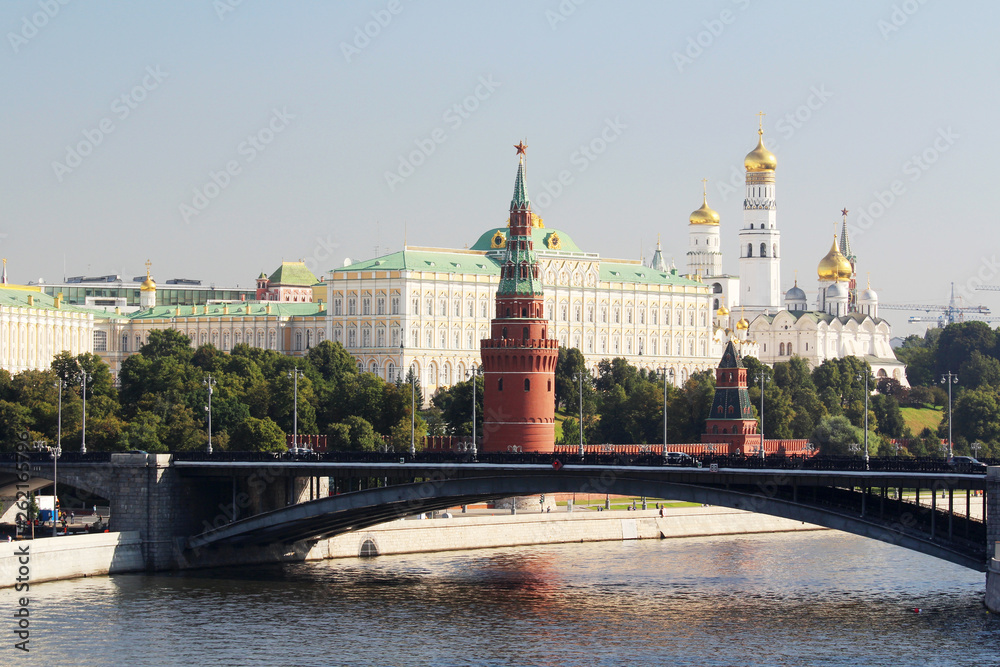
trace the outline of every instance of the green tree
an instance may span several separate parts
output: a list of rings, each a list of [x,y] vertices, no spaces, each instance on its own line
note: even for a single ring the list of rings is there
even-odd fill
[[[555,400],[557,409],[569,410],[572,406],[576,406],[578,401],[578,382],[573,378],[579,373],[589,377],[583,354],[578,348],[572,348],[560,347],[555,372]]]
[[[845,456],[853,454],[851,445],[863,443],[864,435],[861,430],[853,426],[847,418],[842,416],[824,418],[818,425],[809,440],[818,447],[820,455]]]
[[[237,451],[287,451],[285,434],[277,424],[269,418],[261,419],[250,417],[239,425],[230,436],[230,449]]]
[[[963,386],[969,388],[990,388],[995,389],[1000,387],[1000,360],[984,354],[977,349],[971,353],[969,359],[963,362],[959,370],[959,374]]]
[[[970,389],[962,392],[953,404],[952,423],[953,438],[957,441],[960,437],[967,442],[980,441],[990,443],[1000,443],[1000,405],[996,392],[988,389]],[[945,412],[938,433],[939,437],[947,439],[948,416]]]
[[[870,404],[875,416],[877,424],[877,432],[889,438],[900,438],[904,436],[905,422],[899,404],[895,397],[878,394],[871,397]]]
[[[936,362],[936,375],[940,376],[948,371],[957,372],[965,362],[971,359],[973,353],[977,351],[983,354],[993,354],[997,348],[997,334],[986,323],[979,321],[967,321],[948,325],[941,332],[935,356]]]

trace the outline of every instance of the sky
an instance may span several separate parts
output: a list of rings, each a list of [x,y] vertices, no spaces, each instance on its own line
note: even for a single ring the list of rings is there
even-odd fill
[[[11,282],[57,281],[68,275],[142,274],[149,259],[155,279],[193,278],[216,284],[249,286],[261,271],[272,272],[282,260],[304,260],[316,274],[409,245],[463,248],[506,219],[518,160],[513,145],[525,139],[528,195],[545,224],[604,257],[649,260],[658,239],[684,272],[689,213],[700,206],[704,177],[710,205],[720,213],[725,272],[738,273],[738,232],[742,224],[743,156],[755,147],[760,111],[767,146],[776,154],[777,221],[782,234],[782,291],[795,280],[815,298],[817,263],[828,251],[846,206],[861,286],[869,279],[883,304],[947,304],[951,282],[964,303],[1000,309],[1000,292],[975,291],[978,284],[1000,284],[994,226],[998,216],[996,173],[1000,4],[931,0],[636,2],[557,0],[488,2],[199,0],[131,3],[70,0],[5,1],[0,6],[0,84],[5,92],[0,167],[0,248]],[[883,309],[896,334],[921,333],[926,325],[906,323],[912,312]]]

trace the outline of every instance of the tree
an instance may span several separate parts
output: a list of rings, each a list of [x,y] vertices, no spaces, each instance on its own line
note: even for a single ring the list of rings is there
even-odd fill
[[[452,435],[470,435],[472,427],[472,380],[457,383],[446,389],[441,389],[436,392],[431,401],[434,406],[441,410],[442,417],[447,426],[448,433]],[[475,379],[476,387],[476,411],[477,431],[481,431],[483,420],[483,408],[484,378],[478,375]]]
[[[818,446],[820,455],[841,456],[852,455],[851,445],[864,442],[864,435],[861,430],[853,426],[847,418],[842,416],[837,416],[824,419],[817,426],[810,438],[811,442]]]
[[[285,434],[277,424],[269,418],[260,419],[251,417],[238,426],[230,436],[230,448],[235,451],[283,451],[287,450]]]
[[[936,359],[936,375],[941,375],[950,371],[957,372],[965,362],[971,359],[973,353],[977,351],[986,354],[995,354],[997,347],[997,334],[986,323],[979,321],[970,321],[951,324],[943,329],[937,344]]]
[[[1000,403],[995,392],[987,389],[969,389],[962,392],[954,403],[952,417],[952,429],[955,440],[961,438],[968,442],[980,441],[990,443],[1000,442]],[[947,438],[948,418],[947,412],[943,417],[938,433],[940,437]]]
[[[568,409],[577,404],[578,396],[578,384],[574,376],[581,373],[589,376],[582,352],[576,348],[560,347],[555,372],[555,400],[557,408]]]
[[[20,442],[30,442],[28,432],[31,420],[30,410],[25,406],[6,401],[0,399],[0,445],[5,452],[15,452]]]
[[[176,357],[188,362],[195,355],[189,337],[172,328],[153,330],[149,332],[148,341],[140,347],[139,351],[143,356],[153,360],[165,357]]]
[[[352,415],[345,418],[341,424],[347,427],[347,436],[350,449],[356,451],[377,451],[382,443],[381,439],[375,432],[371,424],[362,417]]]
[[[877,426],[877,432],[889,438],[902,438],[904,433],[905,422],[898,402],[895,397],[878,394],[871,398],[870,405],[875,415]]]
[[[984,354],[978,350],[974,350],[969,359],[962,363],[959,372],[963,386],[969,388],[1000,388],[1000,360]]]

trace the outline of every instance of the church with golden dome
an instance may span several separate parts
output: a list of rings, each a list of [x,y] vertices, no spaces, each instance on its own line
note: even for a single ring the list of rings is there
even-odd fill
[[[856,258],[851,249],[847,228],[847,209],[842,210],[843,222],[840,237],[835,236],[829,250],[817,264],[817,290],[813,304],[796,279],[783,293],[780,266],[782,256],[775,195],[777,159],[766,147],[761,122],[756,146],[743,160],[746,174],[742,225],[739,231],[739,275],[724,273],[719,214],[709,207],[704,186],[702,206],[690,214],[688,230],[687,275],[709,286],[715,318],[712,353],[719,356],[730,339],[739,345],[741,354],[754,356],[769,364],[800,356],[816,367],[832,357],[859,356],[868,361],[877,377],[893,377],[906,386],[905,366],[895,358],[890,345],[891,326],[878,316],[878,297],[870,287],[857,294]]]

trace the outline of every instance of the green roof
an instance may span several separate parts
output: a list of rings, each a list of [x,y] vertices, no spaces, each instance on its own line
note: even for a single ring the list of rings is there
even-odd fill
[[[704,283],[692,280],[670,272],[664,272],[638,264],[630,264],[600,261],[600,279],[604,281],[683,286],[698,285],[708,288]]]
[[[55,297],[42,293],[30,290],[0,287],[0,306],[5,306],[51,310],[58,310],[68,312],[86,313],[92,315],[101,314],[94,310],[71,305],[64,301],[57,309],[54,304]],[[28,301],[29,294],[33,299],[33,304],[29,305]]]
[[[179,315],[176,306],[157,306],[151,309],[142,310],[130,315],[128,319],[158,319],[212,317],[284,317],[326,315],[326,308],[319,303],[263,302],[265,303],[236,303],[228,304],[228,313],[224,313],[224,304],[209,304],[207,314],[203,305],[195,306],[192,313],[192,306],[179,306]],[[267,305],[270,305],[271,312],[267,313]]]
[[[272,285],[282,285],[311,286],[319,282],[318,278],[306,267],[304,262],[285,262],[283,261],[281,265],[268,279]]]
[[[532,227],[532,240],[535,252],[568,252],[579,253],[583,252],[566,233],[560,230]],[[492,240],[498,231],[506,238],[511,234],[508,226],[491,228],[480,237],[470,249],[480,251],[501,250],[497,248],[492,248]],[[549,248],[548,243],[558,242],[558,248]]]
[[[529,201],[525,192],[524,181],[524,162],[522,157],[519,162],[518,170],[516,176],[514,191],[510,207],[512,210],[525,207],[529,205]]]
[[[335,269],[334,273],[380,270],[387,271],[413,270],[468,274],[491,275],[499,275],[500,271],[497,262],[480,253],[448,252],[444,250],[415,250],[407,249],[380,257],[355,263],[348,266]]]

